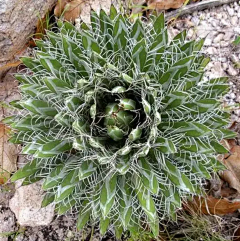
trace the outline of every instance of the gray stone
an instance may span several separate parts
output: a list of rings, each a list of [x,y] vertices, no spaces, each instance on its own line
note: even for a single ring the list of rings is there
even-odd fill
[[[231,99],[235,99],[236,96],[235,93],[231,92],[229,95],[229,96]]]
[[[204,45],[207,46],[211,46],[212,44],[212,39],[210,38],[206,38],[204,42]]]
[[[225,26],[229,27],[230,25],[230,24],[229,20],[223,19],[221,20],[221,24],[223,27],[227,27]]]
[[[232,54],[230,57],[230,60],[234,63],[238,63],[239,61],[239,60],[236,54]]]
[[[208,47],[206,51],[206,53],[211,54],[209,55],[217,54],[217,49],[214,47]]]
[[[196,35],[200,38],[204,38],[209,34],[212,29],[212,27],[209,27],[211,26],[205,24],[204,26],[202,23],[200,25],[196,27]]]
[[[225,11],[223,11],[222,14],[222,19],[228,19],[229,17]]]
[[[218,36],[214,38],[213,43],[218,43],[223,39],[224,35],[225,34],[221,33],[217,35]]]
[[[220,44],[221,47],[228,47],[230,43],[225,41],[221,41]]]
[[[210,78],[215,78],[222,77],[226,75],[222,67],[222,66],[221,62],[217,61],[213,63],[213,66],[211,70]]]
[[[223,29],[224,34],[225,32],[224,39],[226,41],[231,41],[233,39],[234,35],[234,33],[232,29]]]
[[[217,19],[221,20],[222,18],[222,13],[217,13],[216,15],[216,19]]]
[[[42,181],[25,186],[23,186],[16,188],[15,194],[11,200],[10,199],[9,205],[10,209],[14,212],[19,224],[22,226],[29,226],[33,227],[43,225],[49,225],[51,222],[54,216],[54,206],[51,204],[44,208],[41,208],[41,204],[43,197],[43,190],[41,189],[41,185]]]
[[[200,21],[198,17],[197,16],[194,16],[190,19],[192,20],[190,21],[196,25],[198,25]]]
[[[237,16],[233,16],[231,19],[231,24],[235,26],[238,24],[238,17]]]
[[[233,16],[234,14],[234,9],[228,6],[227,7],[227,11],[230,16]]]
[[[52,7],[56,0],[37,0],[39,1],[31,0],[26,0],[22,1],[16,0],[0,0],[0,55],[0,65],[1,67],[1,62],[8,61],[14,58],[16,54],[22,50],[32,34],[33,34],[39,18],[42,18],[48,10]]]
[[[235,69],[234,69],[232,65],[230,64],[228,69],[227,72],[230,76],[236,76],[238,73],[239,72]]]
[[[228,63],[224,62],[223,64],[222,62],[222,67],[225,72],[228,68]]]
[[[194,38],[195,34],[194,30],[191,28],[187,31],[187,38],[190,39]]]

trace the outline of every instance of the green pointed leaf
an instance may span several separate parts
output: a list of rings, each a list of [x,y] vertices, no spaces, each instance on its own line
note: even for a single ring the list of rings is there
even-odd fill
[[[125,230],[126,229],[127,229],[129,225],[131,218],[133,210],[132,209],[132,189],[128,182],[126,182],[126,180],[125,176],[122,176],[120,179],[120,193],[119,206],[120,216],[121,222]]]
[[[71,150],[72,146],[72,143],[68,140],[57,140],[49,142],[48,143],[43,145],[36,153],[35,156],[41,158],[48,158],[53,157],[64,152]]]
[[[134,46],[132,53],[132,58],[134,62],[138,67],[140,71],[143,71],[146,61],[147,57],[147,52],[145,39],[142,39],[141,41]]]
[[[159,189],[158,182],[157,178],[153,169],[150,165],[147,160],[143,158],[139,158],[138,163],[140,168],[139,171],[142,175],[140,176],[143,184],[146,188],[154,194],[157,194]]]
[[[49,193],[45,194],[41,204],[41,207],[45,207],[52,203],[53,201],[54,203],[55,194],[53,193]]]
[[[79,211],[77,223],[77,230],[82,230],[89,220],[90,218],[91,213],[91,209],[90,209],[87,201],[84,201],[83,204],[83,206]]]
[[[114,203],[116,191],[117,177],[117,175],[115,174],[113,175],[108,175],[105,180],[101,191],[100,198],[100,206],[102,213],[103,217],[106,217],[110,211]]]
[[[110,219],[108,218],[103,219],[105,218],[101,218],[100,221],[100,234],[103,235],[105,234],[108,228],[110,223]]]
[[[197,122],[189,122],[179,121],[181,122],[169,123],[165,123],[163,122],[158,126],[160,130],[167,130],[170,126],[173,131],[174,128],[174,132],[177,133],[183,133],[186,135],[184,136],[197,137],[205,136],[211,132],[211,129],[210,129],[206,126]]]
[[[155,205],[153,199],[152,199],[150,191],[145,188],[140,188],[142,189],[137,190],[137,195],[139,202],[139,203],[144,211],[148,218],[150,227],[155,237],[159,235],[159,222],[157,213]]]
[[[44,116],[48,116],[52,117],[56,115],[57,114],[57,110],[53,107],[52,107],[48,104],[50,103],[40,100],[29,99],[21,103],[22,106],[33,113],[39,115]]]
[[[20,179],[27,177],[30,177],[28,176],[35,174],[38,169],[37,163],[37,159],[33,159],[35,160],[29,162],[23,167],[16,172],[15,172],[11,178],[11,181],[14,182]]]
[[[45,190],[46,190],[56,186],[57,185],[61,182],[64,176],[65,175],[63,171],[62,171],[64,166],[61,164],[59,165],[51,171],[49,175],[45,180],[42,187],[44,191]]]
[[[78,176],[79,180],[82,180],[89,177],[90,176],[95,172],[96,172],[97,168],[95,163],[91,160],[87,160],[87,161],[82,162],[78,171]]]
[[[58,204],[57,205],[56,209],[59,215],[61,215],[65,213],[73,207],[76,202],[77,201],[73,199],[71,200],[66,202],[64,201]]]
[[[177,149],[173,142],[170,139],[159,137],[156,140],[155,144],[156,144],[157,149],[164,153],[168,154],[172,153],[176,153],[177,151]]]

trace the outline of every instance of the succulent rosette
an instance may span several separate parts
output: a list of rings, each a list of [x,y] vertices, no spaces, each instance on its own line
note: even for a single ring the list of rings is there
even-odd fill
[[[226,129],[229,117],[221,105],[221,97],[229,90],[226,78],[203,80],[204,68],[209,61],[200,51],[204,41],[186,41],[186,31],[181,32],[170,41],[165,23],[163,14],[157,17],[152,16],[149,23],[144,23],[139,20],[132,22],[123,14],[118,13],[112,5],[110,15],[101,10],[99,14],[91,12],[91,26],[82,23],[81,28],[77,29],[69,23],[59,21],[57,30],[48,31],[45,39],[36,41],[37,47],[33,57],[25,57],[21,60],[27,68],[27,72],[17,74],[16,78],[20,83],[22,98],[19,102],[14,104],[19,110],[18,114],[6,119],[5,123],[10,123],[14,133],[10,141],[23,144],[22,153],[28,155],[29,162],[13,176],[12,180],[24,178],[23,185],[44,179],[43,188],[46,192],[43,202],[43,207],[54,202],[57,212],[61,214],[73,208],[79,212],[77,227],[81,230],[87,223],[100,222],[100,230],[103,235],[111,224],[114,228],[117,236],[128,230],[133,236],[148,227],[155,237],[159,231],[159,222],[163,219],[175,215],[176,209],[181,208],[181,199],[202,194],[202,180],[211,177],[211,173],[224,167],[216,159],[217,155],[228,152],[219,142],[224,138],[234,138],[235,133]]]

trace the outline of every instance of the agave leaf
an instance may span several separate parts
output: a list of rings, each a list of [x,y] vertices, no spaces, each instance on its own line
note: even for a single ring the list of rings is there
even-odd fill
[[[147,56],[146,44],[145,39],[141,39],[141,41],[136,44],[133,49],[132,54],[132,58],[134,62],[139,68],[140,71],[143,71],[144,67],[146,62]]]
[[[59,112],[56,116],[55,114],[54,120],[61,125],[67,127],[71,127],[73,123],[73,118],[69,115],[68,114],[63,112]]]
[[[100,221],[100,234],[103,235],[105,234],[107,230],[110,223],[110,219],[108,218],[101,218]]]
[[[40,148],[39,149],[35,154],[36,157],[43,158],[48,158],[53,157],[64,152],[69,151],[72,147],[72,143],[68,140],[54,140],[56,141],[52,141],[45,144]]]
[[[102,8],[100,11],[100,18],[99,16],[100,24],[100,30],[102,37],[103,35],[104,42],[106,45],[106,49],[108,50],[112,50],[113,48],[113,39],[112,35],[113,29],[113,24],[110,18]]]
[[[83,102],[79,97],[75,96],[70,96],[65,99],[65,104],[69,111],[70,110],[71,112],[75,112]]]
[[[22,106],[33,113],[42,116],[47,116],[52,117],[56,115],[58,113],[56,109],[55,108],[50,106],[49,103],[41,100],[40,100],[29,99],[21,103]]]
[[[163,100],[164,105],[163,109],[167,110],[175,108],[182,105],[184,103],[185,103],[189,96],[189,94],[185,92],[179,91],[174,91],[166,95],[166,96]]]
[[[178,42],[183,43],[184,43],[185,40],[187,35],[187,31],[185,30],[184,30],[175,36],[174,37],[172,41],[172,43],[180,43]],[[170,44],[171,46],[171,43]]]
[[[132,28],[131,37],[132,38],[136,40],[138,42],[142,40],[144,36],[144,30],[142,26],[142,24],[139,19],[137,19],[134,24]]]
[[[82,36],[82,42],[83,46],[87,52],[93,51],[98,53],[99,55],[101,52],[101,50],[98,44],[94,38],[88,33],[85,31],[83,31]]]
[[[117,17],[118,14],[116,9],[114,5],[112,4],[110,8],[110,19],[113,20]]]
[[[30,115],[27,116],[19,120],[11,125],[12,128],[21,131],[25,131],[25,132],[29,131],[42,130],[46,130],[52,127],[52,121],[51,119],[35,117]]]
[[[49,193],[45,194],[41,204],[41,207],[45,207],[52,203],[53,201],[54,203],[55,194],[53,193]]]
[[[186,135],[184,136],[197,137],[205,136],[211,132],[211,130],[206,126],[197,122],[189,122],[179,121],[181,122],[176,122],[172,124],[163,122],[158,126],[160,130],[165,130],[169,128],[171,126],[175,133],[183,133]]]
[[[37,53],[37,54],[40,60],[41,64],[48,72],[52,74],[58,78],[60,78],[65,75],[63,74],[67,71],[66,70],[58,60],[57,60],[53,57],[46,53],[40,52]]]
[[[37,172],[38,168],[38,163],[37,159],[34,159],[34,160],[27,163],[24,167],[20,169],[16,172],[15,172],[11,178],[11,181],[14,182],[17,180],[27,177],[30,177],[28,176],[32,175]]]
[[[191,152],[206,154],[214,152],[213,151],[213,149],[211,145],[206,141],[200,139],[194,138],[195,139],[182,140],[180,144],[181,144],[180,148],[181,150],[185,150]]]
[[[122,15],[118,15],[118,16],[115,22],[113,30],[113,36],[115,44],[114,47],[114,51],[117,52],[119,50],[123,51],[126,47],[127,43],[127,31],[128,33],[127,27],[125,23],[125,21]]]
[[[41,64],[39,60],[32,58],[28,57],[24,57],[20,59],[23,63],[26,66],[34,72],[36,73],[43,70],[44,69]]]
[[[41,85],[37,84],[25,84],[20,86],[22,92],[32,97],[36,97],[44,99],[45,96],[51,94],[51,90],[50,92],[49,89]]]
[[[95,164],[92,160],[88,160],[83,162],[82,163],[78,171],[78,176],[79,180],[82,180],[90,176],[95,172],[96,172],[97,168]]]
[[[214,133],[216,135],[220,138],[218,139],[234,139],[236,137],[237,133],[233,131],[226,129],[218,128],[220,129],[215,130]]]
[[[55,208],[57,211],[59,215],[61,215],[65,213],[73,207],[76,202],[76,200],[72,199],[73,200],[68,201],[70,200],[67,201],[63,201],[57,204],[56,208]]]
[[[142,188],[138,190],[137,195],[139,202],[139,203],[147,216],[149,220],[149,224],[152,231],[155,237],[159,235],[159,224],[158,217],[155,205],[153,199],[152,199],[150,191],[145,188]]]
[[[89,62],[85,56],[84,55],[82,51],[79,47],[78,45],[68,38],[64,36],[62,36],[63,48],[64,52],[71,62],[76,68],[78,70],[82,73],[80,74],[84,76],[89,76],[90,72],[91,74],[91,69],[89,63]]]
[[[63,200],[72,194],[75,188],[75,185],[69,184],[71,185],[64,186],[64,187],[60,185],[60,187],[59,185],[56,193],[55,200],[57,202],[58,202]]]
[[[179,169],[170,162],[166,160],[165,162],[166,164],[167,170],[166,175],[168,175],[169,179],[179,188],[188,192],[193,193],[195,192],[194,188],[188,177],[183,173],[180,172]]]
[[[107,216],[111,209],[114,203],[116,191],[117,177],[117,176],[118,175],[115,174],[107,176],[103,185],[100,196],[100,206],[102,213],[103,217],[107,217]]]
[[[153,26],[153,28],[156,34],[159,34],[164,30],[165,26],[165,20],[164,15],[163,13],[159,15],[155,20]],[[154,34],[153,31],[151,35]]]
[[[217,142],[215,141],[211,141],[211,144],[214,149],[216,153],[221,154],[225,154],[229,152],[229,150],[228,150],[223,146]]]
[[[21,185],[24,186],[37,182],[43,179],[45,177],[36,175],[40,173],[36,173],[28,177],[25,177],[25,178]]]
[[[50,175],[46,178],[44,182],[42,187],[44,191],[45,190],[46,190],[56,186],[57,185],[61,182],[65,174],[63,173],[65,172],[62,172],[64,165],[61,164],[59,165],[51,171]]]
[[[154,194],[157,194],[159,189],[158,181],[153,169],[150,165],[147,160],[143,158],[139,158],[138,163],[139,161],[140,172],[142,175],[140,176],[143,184],[148,190]]]
[[[166,83],[168,87],[174,80],[179,79],[185,75],[187,73],[191,66],[193,62],[194,58],[195,57],[191,56],[182,59],[178,61],[171,67],[170,67],[168,71],[164,73],[160,79],[159,78],[159,83],[164,84]]]
[[[60,94],[65,91],[69,90],[71,87],[68,83],[60,79],[52,77],[47,77],[49,78],[44,78],[44,82],[45,82],[47,87],[48,87],[50,91],[56,94]]]
[[[85,201],[83,202],[83,206],[79,211],[79,213],[77,223],[77,230],[82,230],[85,225],[86,225],[90,218],[91,213],[91,209],[90,209],[87,201]]]
[[[132,191],[133,191],[130,185],[126,182],[126,178],[124,176],[120,177],[120,194],[119,205],[121,222],[125,230],[128,226],[131,219],[132,213],[133,212],[132,207]]]
[[[173,142],[169,139],[160,137],[159,136],[156,140],[155,144],[158,150],[159,150],[164,153],[168,154],[172,153],[176,153],[177,149]]]
[[[126,155],[119,157],[117,160],[116,168],[118,172],[122,175],[126,174],[129,170],[130,166],[130,156],[126,154]]]
[[[92,9],[90,14],[91,22],[91,26],[94,34],[95,32],[97,36],[98,35],[100,30],[99,27],[100,25],[99,20],[100,22],[98,14],[93,10]]]

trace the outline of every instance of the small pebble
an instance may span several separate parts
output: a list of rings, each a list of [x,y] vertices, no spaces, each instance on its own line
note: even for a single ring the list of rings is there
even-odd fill
[[[224,35],[223,33],[218,34],[220,35],[216,35],[218,36],[214,38],[213,43],[218,43],[223,39]]]
[[[239,72],[235,69],[234,69],[232,65],[229,65],[229,67],[227,71],[227,73],[231,76],[236,76],[238,73]]]
[[[231,19],[231,24],[235,26],[238,24],[238,17],[237,16],[233,16]]]
[[[239,61],[238,57],[234,54],[233,53],[230,57],[230,60],[234,63],[238,63]]]
[[[232,8],[228,6],[227,7],[227,11],[230,16],[233,16],[234,15],[234,11],[233,8]]]

